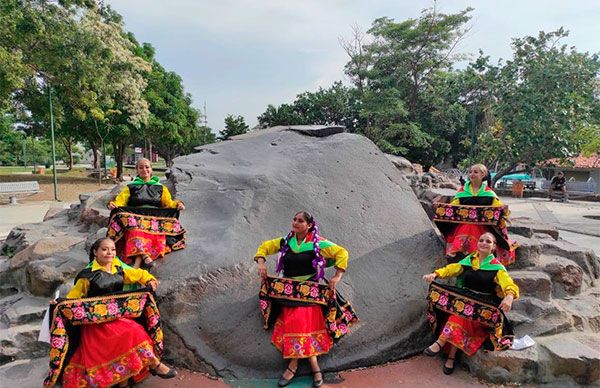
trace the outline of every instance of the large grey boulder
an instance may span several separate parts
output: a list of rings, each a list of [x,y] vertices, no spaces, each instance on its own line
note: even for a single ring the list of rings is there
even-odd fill
[[[177,158],[170,178],[178,181],[177,196],[187,204],[180,220],[187,230],[187,249],[170,254],[155,272],[162,283],[159,292],[161,313],[165,323],[168,355],[176,364],[181,360],[197,369],[227,377],[278,376],[284,364],[280,354],[270,343],[270,333],[263,330],[257,306],[259,279],[252,258],[261,241],[287,234],[295,211],[304,209],[313,212],[319,223],[322,235],[347,248],[351,254],[349,268],[339,288],[355,307],[361,320],[321,361],[323,369],[334,370],[380,363],[418,353],[431,339],[424,318],[426,285],[421,279],[422,275],[441,265],[442,243],[410,187],[396,167],[366,137],[345,133],[319,137],[303,135],[292,128],[281,127],[236,137],[232,140],[202,147],[199,153]],[[273,256],[270,260],[272,273],[274,260]]]

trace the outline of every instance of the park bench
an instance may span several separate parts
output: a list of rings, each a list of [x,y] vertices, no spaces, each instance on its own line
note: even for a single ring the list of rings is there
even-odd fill
[[[0,182],[0,197],[9,197],[9,204],[17,204],[16,200],[17,196],[22,197],[31,195],[41,192],[39,185],[37,181],[25,181],[21,182]]]

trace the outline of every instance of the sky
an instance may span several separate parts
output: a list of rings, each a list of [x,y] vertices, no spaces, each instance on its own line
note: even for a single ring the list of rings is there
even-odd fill
[[[264,112],[269,104],[291,103],[299,93],[328,87],[335,81],[349,82],[342,70],[349,59],[339,43],[339,37],[349,38],[354,24],[366,32],[375,19],[384,16],[399,21],[418,17],[422,9],[433,6],[433,1],[417,0],[123,0],[106,0],[124,19],[126,29],[134,33],[140,42],[149,42],[155,47],[157,60],[169,71],[174,71],[182,77],[186,91],[192,95],[194,107],[202,109],[206,102],[208,124],[216,133],[224,128],[224,119],[228,114],[241,115],[251,127],[257,124],[257,116]],[[444,13],[454,13],[472,6],[470,32],[456,51],[475,56],[480,48],[494,60],[511,58],[511,38],[535,35],[541,30],[552,31],[564,26],[571,34],[563,43],[576,46],[579,51],[600,52],[600,22],[600,0],[500,0],[438,0],[435,8]]]

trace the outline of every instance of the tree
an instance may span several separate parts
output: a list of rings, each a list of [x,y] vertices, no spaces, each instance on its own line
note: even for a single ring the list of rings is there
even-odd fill
[[[376,19],[368,31],[370,43],[364,43],[368,39],[355,29],[353,39],[343,45],[350,58],[345,70],[359,92],[358,99],[363,103],[360,115],[362,121],[357,128],[388,152],[403,155],[426,166],[440,162],[447,157],[457,132],[464,128],[466,112],[458,98],[460,92],[448,93],[444,89],[455,77],[451,70],[452,64],[463,56],[454,54],[455,46],[466,36],[470,7],[454,15],[439,13],[435,8],[423,10],[419,18],[397,22],[387,17]],[[390,106],[386,107],[381,105],[385,101]]]
[[[561,28],[553,32],[540,32],[537,37],[529,36],[513,40],[513,58],[505,62],[499,61],[498,65],[490,65],[486,59],[481,59],[490,92],[494,100],[492,107],[493,121],[478,138],[476,153],[473,159],[492,165],[498,165],[498,173],[494,178],[494,182],[513,170],[520,162],[532,166],[550,158],[566,158],[576,155],[582,148],[581,129],[598,123],[596,114],[599,98],[596,92],[600,63],[597,55],[576,52],[576,48],[558,44],[561,39],[568,36],[568,32]]]
[[[226,140],[232,136],[243,134],[248,131],[249,127],[245,122],[244,118],[240,115],[236,116],[229,114],[225,119],[225,129],[220,131],[218,139],[221,140]]]

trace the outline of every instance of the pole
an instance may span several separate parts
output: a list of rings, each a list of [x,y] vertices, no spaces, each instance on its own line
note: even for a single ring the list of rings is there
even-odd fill
[[[52,103],[51,86],[49,82],[48,84],[49,99],[50,115],[51,136],[52,148],[53,172],[54,194],[54,199],[58,202],[57,185],[57,180],[56,161],[55,138],[54,128],[53,109]]]

